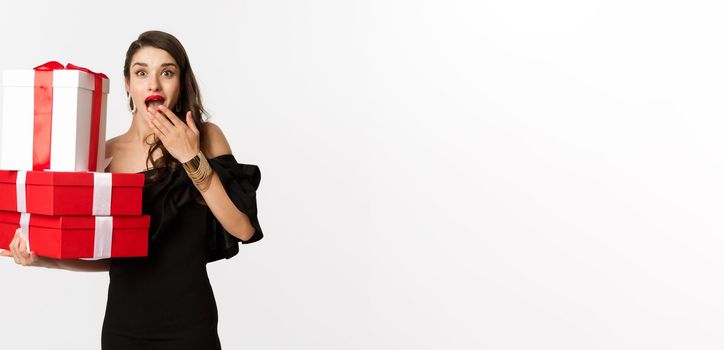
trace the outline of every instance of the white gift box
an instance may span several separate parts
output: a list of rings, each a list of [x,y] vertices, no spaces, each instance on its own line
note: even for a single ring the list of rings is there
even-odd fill
[[[106,120],[106,104],[109,87],[109,80],[103,76],[74,68],[65,68],[57,62],[50,62],[61,66],[48,70],[5,70],[3,76],[3,96],[2,127],[0,137],[0,168],[7,170],[93,171],[104,172]],[[40,119],[38,111],[44,108],[52,108],[50,131],[49,135],[38,132],[38,128],[48,128],[47,119]],[[50,88],[39,88],[44,80],[39,78],[38,73],[45,74],[45,84],[49,83],[48,79],[52,77],[52,97]],[[101,105],[93,110],[95,85],[100,85],[94,102]],[[45,148],[45,156],[33,150]],[[97,119],[92,131],[92,117]],[[89,154],[94,147],[98,151],[93,155]],[[92,137],[92,132],[97,133],[97,137]],[[49,161],[47,154],[49,148]]]

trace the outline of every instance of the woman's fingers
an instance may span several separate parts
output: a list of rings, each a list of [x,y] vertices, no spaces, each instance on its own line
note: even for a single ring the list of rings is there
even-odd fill
[[[25,264],[28,260],[30,256],[30,255],[27,249],[27,243],[25,238],[21,231],[19,231],[20,237],[19,241],[18,242],[18,251],[20,255],[21,263]]]
[[[148,119],[152,126],[164,132],[167,127],[162,123],[161,119],[166,119],[156,111],[152,109],[149,106],[149,110]]]
[[[25,266],[39,266],[38,263],[40,258],[36,253],[27,251],[26,240],[23,232],[19,227],[15,232],[15,234],[8,246],[9,250],[0,249],[0,256],[12,257],[16,264],[19,264]]]
[[[146,116],[149,127],[160,140],[172,156],[180,161],[192,158],[197,153],[199,133],[193,122],[189,111],[186,116],[186,122],[182,121],[166,106],[160,106],[156,109],[148,107]]]
[[[199,134],[199,130],[196,127],[193,120],[191,111],[188,111],[186,115],[186,121],[187,125],[192,132],[193,130],[193,133],[198,135]]]
[[[17,244],[19,237],[17,230],[14,236],[9,245],[10,250],[13,256],[13,258],[16,264],[19,264],[19,256],[17,252]]]
[[[158,112],[163,115],[165,115],[168,119],[167,121],[171,123],[173,126],[180,127],[184,125],[184,123],[179,117],[175,115],[175,113],[167,107],[164,105],[160,105],[158,109]]]
[[[148,122],[149,126],[156,135],[158,137],[163,141],[166,137],[166,134],[161,130],[159,128],[153,120],[152,120],[150,116]]]
[[[27,266],[34,266],[37,260],[37,256],[35,253],[31,252],[26,252],[22,260],[22,265]]]
[[[163,142],[165,142],[167,135],[161,130],[159,128],[156,122],[155,121],[158,117],[149,109],[150,114],[146,117],[147,122],[149,126],[157,137]]]
[[[22,265],[25,265],[27,261],[27,253],[25,245],[25,240],[23,236],[22,231],[19,229],[15,231],[18,238],[16,242],[16,252],[18,256],[19,263]]]
[[[152,116],[151,120],[157,128],[163,132],[167,137],[175,130],[175,126],[170,122],[168,120],[161,112],[155,111]]]
[[[14,242],[15,240],[14,247],[14,252],[16,259],[16,263],[20,264],[25,266],[30,264],[30,255],[27,250],[26,245],[25,238],[22,229],[18,228],[15,233]]]
[[[174,129],[177,125],[170,120],[173,118],[178,119],[172,112],[165,107],[161,106],[158,110],[154,110],[151,114],[154,118],[151,118],[161,130],[166,131],[170,131]]]

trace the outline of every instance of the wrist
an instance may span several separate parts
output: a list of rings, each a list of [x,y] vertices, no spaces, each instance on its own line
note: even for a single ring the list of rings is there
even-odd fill
[[[186,155],[185,157],[181,157],[178,159],[181,164],[188,163],[188,162],[193,160],[201,151],[199,149],[199,151],[195,153],[190,155]]]
[[[50,269],[54,268],[58,268],[58,265],[56,259],[53,259],[41,256],[37,256],[36,266]]]
[[[202,193],[206,191],[210,185],[213,172],[213,170],[207,160],[202,151],[199,151],[195,156],[186,162],[182,163],[182,165],[187,174],[194,184]]]

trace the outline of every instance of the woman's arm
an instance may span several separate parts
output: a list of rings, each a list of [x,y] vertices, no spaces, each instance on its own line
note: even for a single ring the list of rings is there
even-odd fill
[[[39,264],[38,266],[55,269],[62,269],[71,271],[86,272],[97,272],[108,271],[110,267],[110,259],[89,260],[73,259],[57,259],[38,256],[39,260]]]
[[[212,213],[221,224],[226,231],[243,241],[249,240],[255,232],[255,230],[250,221],[249,217],[238,209],[231,200],[223,186],[217,174],[215,172],[212,176],[210,185],[205,191],[201,192],[204,200]]]
[[[108,271],[110,267],[110,259],[91,260],[71,259],[57,259],[39,256],[32,252],[27,252],[25,241],[22,230],[19,227],[9,245],[9,251],[5,250],[0,250],[0,256],[12,257],[17,264],[25,266],[30,266],[69,270],[72,271],[85,271],[89,272],[102,271]]]
[[[256,231],[250,221],[249,217],[238,209],[231,200],[223,186],[217,174],[213,173],[211,178],[209,187],[201,193],[206,204],[216,218],[224,228],[228,232],[243,241],[249,240]],[[203,152],[207,158],[214,158],[220,155],[231,154],[231,150],[227,140],[219,127],[214,124],[206,122],[204,125],[205,132],[204,145],[202,145]]]
[[[207,158],[213,158],[220,155],[231,154],[231,150],[226,139],[218,126],[208,122],[203,124],[204,144],[200,145],[200,132],[195,125],[189,110],[186,114],[186,122],[182,121],[167,106],[161,105],[154,109],[150,108],[146,119],[154,134],[160,139],[167,150],[171,155],[182,163],[192,160],[201,150]],[[211,178],[204,181],[203,189],[199,189],[206,203],[215,217],[219,221],[226,231],[243,241],[249,240],[255,232],[249,218],[234,205],[216,174],[212,174]],[[206,181],[211,181],[207,186]]]

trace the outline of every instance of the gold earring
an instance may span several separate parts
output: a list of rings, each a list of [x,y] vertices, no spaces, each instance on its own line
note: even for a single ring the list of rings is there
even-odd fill
[[[127,91],[128,102],[128,106],[129,110],[131,113],[135,113],[137,110],[136,106],[133,101],[129,93]]]

